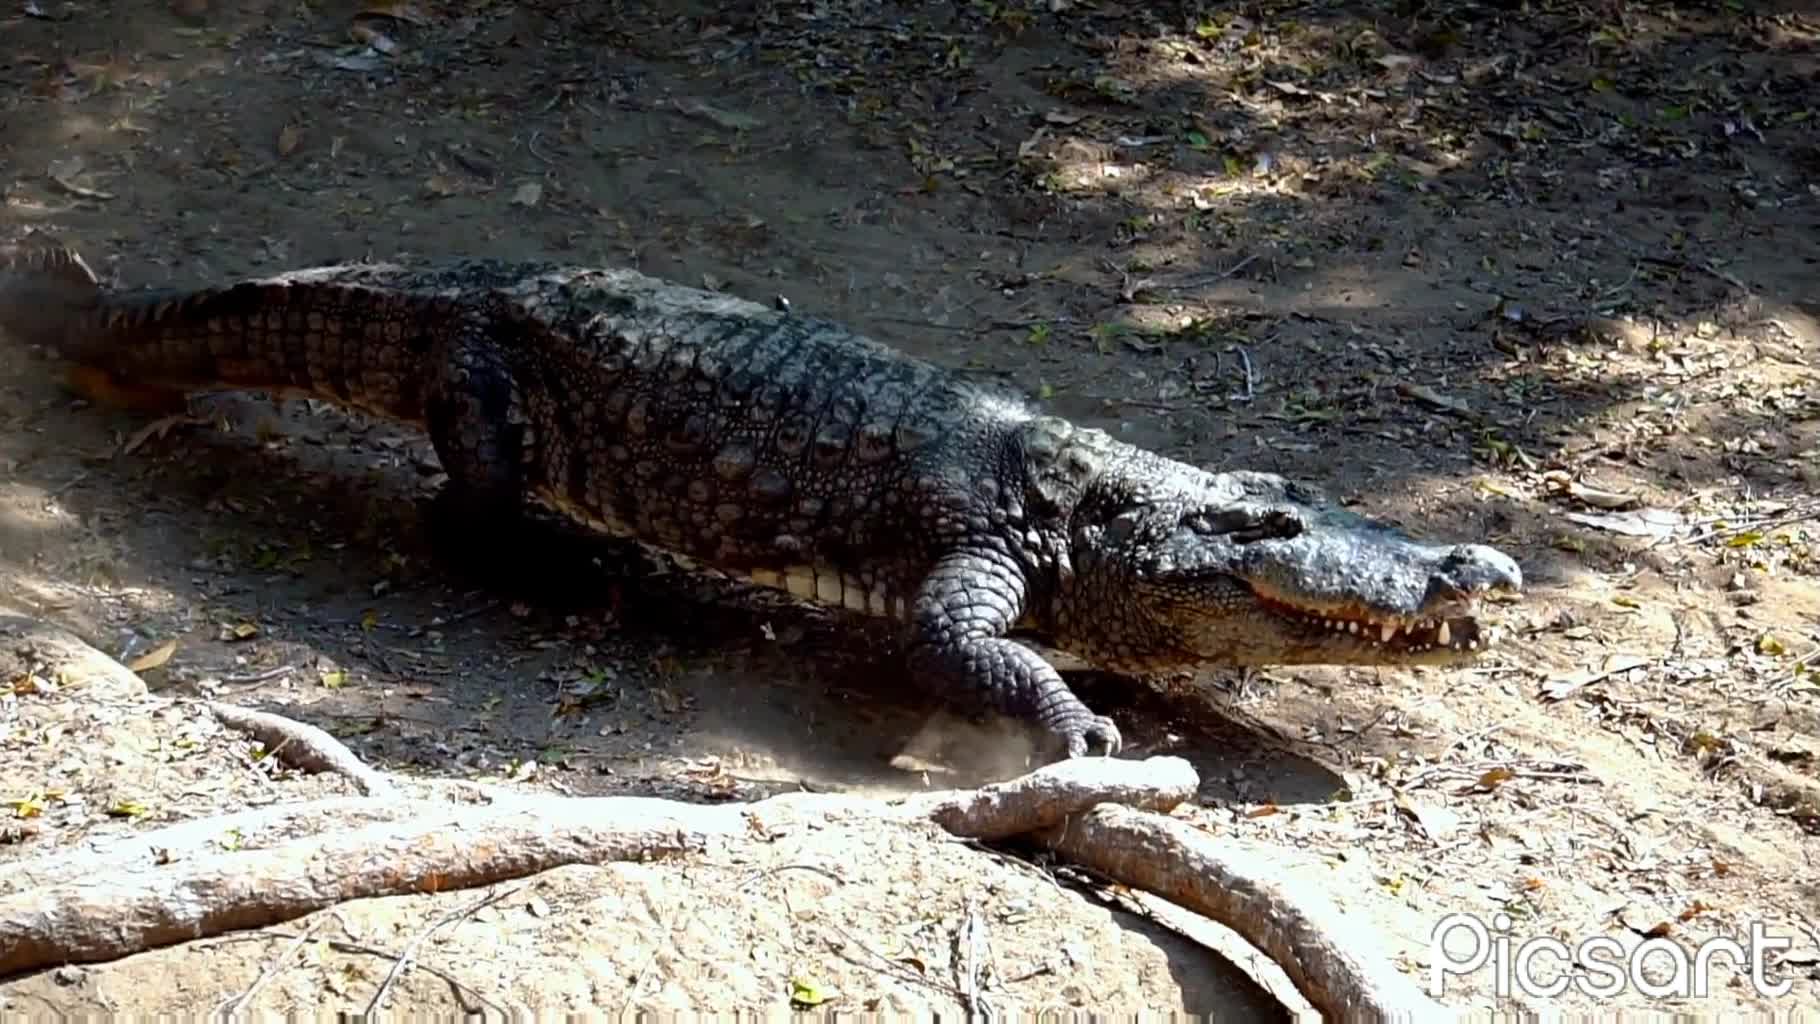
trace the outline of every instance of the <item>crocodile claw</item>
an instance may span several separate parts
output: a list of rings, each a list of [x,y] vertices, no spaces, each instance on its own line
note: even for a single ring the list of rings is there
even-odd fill
[[[1122,738],[1119,730],[1109,717],[1088,714],[1051,725],[1051,731],[1065,742],[1069,759],[1087,756],[1091,744],[1094,752],[1107,756],[1116,756],[1122,748]]]

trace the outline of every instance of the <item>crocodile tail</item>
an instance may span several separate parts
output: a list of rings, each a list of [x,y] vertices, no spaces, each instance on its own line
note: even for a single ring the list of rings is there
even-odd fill
[[[65,343],[100,304],[104,292],[97,276],[78,252],[47,234],[34,230],[13,244],[0,248],[0,331],[13,338],[31,344],[56,346]]]

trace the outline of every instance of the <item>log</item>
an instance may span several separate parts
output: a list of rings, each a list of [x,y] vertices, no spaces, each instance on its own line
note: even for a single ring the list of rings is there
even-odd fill
[[[1377,951],[1380,940],[1361,917],[1352,917],[1324,894],[1283,885],[1285,850],[1205,832],[1187,821],[1108,804],[1037,834],[1039,839],[1058,854],[1135,889],[1145,890],[1224,924],[1284,968],[1300,992],[1330,1021],[1418,1021],[1446,1019],[1451,1015]]]

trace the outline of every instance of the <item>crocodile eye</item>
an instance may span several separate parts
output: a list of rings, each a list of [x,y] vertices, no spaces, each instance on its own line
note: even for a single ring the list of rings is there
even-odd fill
[[[1246,544],[1264,540],[1284,540],[1293,538],[1304,532],[1305,524],[1299,514],[1281,509],[1260,510],[1254,506],[1242,506],[1220,510],[1196,512],[1184,518],[1183,524],[1198,534],[1220,536],[1234,543]]]
[[[1257,518],[1245,528],[1235,531],[1237,540],[1242,543],[1268,539],[1283,540],[1292,539],[1303,532],[1304,524],[1300,516],[1277,508]]]

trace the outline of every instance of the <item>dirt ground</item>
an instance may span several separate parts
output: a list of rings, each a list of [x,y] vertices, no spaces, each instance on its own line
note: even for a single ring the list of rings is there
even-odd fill
[[[1792,990],[1767,998],[1721,960],[1708,996],[1495,993],[1490,967],[1453,979],[1443,1001],[1458,1008],[1813,1012],[1819,1007],[1820,507],[1820,18],[1791,3],[933,3],[287,3],[223,0],[101,4],[35,0],[0,12],[0,235],[53,230],[122,286],[189,285],[349,258],[472,255],[615,264],[835,317],[925,358],[1013,381],[1064,414],[1209,468],[1264,468],[1305,478],[1422,534],[1495,543],[1520,558],[1532,586],[1497,651],[1467,670],[1271,670],[1161,686],[1082,677],[1078,692],[1121,724],[1132,756],[1177,752],[1203,773],[1196,821],[1322,857],[1330,884],[1425,981],[1429,932],[1446,913],[1506,914],[1510,936],[1698,942],[1762,926],[1792,943],[1769,970]],[[194,706],[198,693],[278,711],[329,728],[373,764],[402,773],[723,802],[800,788],[894,792],[1020,772],[1023,740],[917,697],[872,631],[597,550],[533,565],[515,592],[481,589],[427,549],[419,513],[438,471],[423,441],[325,408],[232,395],[199,403],[199,422],[146,436],[142,419],[73,402],[18,345],[0,347],[0,609],[62,624],[125,661],[150,654],[146,693],[89,693],[25,672],[0,696],[0,863],[224,810],[343,791],[339,780],[278,769]],[[1281,1013],[1225,939],[1051,864],[935,837],[904,844],[836,826],[783,839],[763,863],[663,863],[554,871],[427,941],[388,1005],[418,1011],[701,1009],[777,1012],[809,980],[841,1011],[957,1011],[963,932],[984,925],[989,956],[980,993],[998,1010],[1176,1011],[1255,1018]],[[269,971],[254,1011],[361,1010],[411,937],[482,894],[460,892],[355,903],[284,927],[7,981],[0,1008],[153,1013],[216,1007]]]

